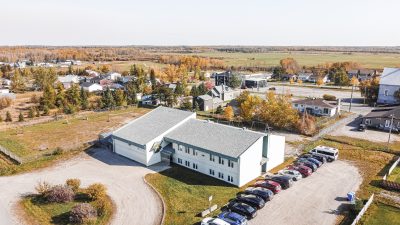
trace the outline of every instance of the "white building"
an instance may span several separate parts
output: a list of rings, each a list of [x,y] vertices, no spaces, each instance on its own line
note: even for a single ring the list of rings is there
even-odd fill
[[[123,76],[119,73],[114,72],[110,72],[106,74],[105,78],[111,80],[115,81],[122,77]]]
[[[102,91],[103,89],[103,88],[100,84],[87,82],[85,82],[80,85],[83,89],[84,90],[90,92]]]
[[[322,99],[316,99],[310,98],[312,99],[306,99],[296,100],[292,102],[292,106],[300,112],[304,113],[306,110],[310,115],[325,116],[331,117],[333,116],[340,113],[340,100],[339,100],[334,104]]]
[[[58,76],[58,82],[62,83],[65,89],[69,89],[72,85],[72,84],[76,84],[79,83],[79,77],[76,75],[68,75],[64,76]]]
[[[112,135],[114,152],[134,160],[148,166],[166,160],[235,185],[242,186],[261,175],[261,173],[267,171],[280,164],[284,161],[284,154],[285,138],[281,136],[271,135],[196,119],[196,113],[163,107],[158,108],[118,129]]]
[[[377,103],[384,104],[398,104],[400,101],[399,99],[395,97],[395,92],[399,90],[400,90],[400,68],[384,68],[383,72],[380,78],[379,89]]]

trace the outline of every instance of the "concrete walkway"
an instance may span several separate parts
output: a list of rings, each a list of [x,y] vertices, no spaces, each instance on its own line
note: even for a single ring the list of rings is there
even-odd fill
[[[0,177],[0,225],[24,224],[14,214],[15,205],[23,194],[34,192],[34,188],[38,181],[46,181],[52,184],[63,184],[67,178],[79,178],[82,182],[82,186],[86,186],[96,182],[102,183],[107,186],[109,195],[116,204],[116,211],[115,216],[111,224],[120,225],[140,224],[145,225],[156,225],[160,224],[162,213],[162,207],[159,198],[143,180],[143,176],[149,173],[158,172],[168,167],[160,165],[148,168],[142,166],[134,162],[103,149],[96,149],[95,153],[90,156],[84,153],[78,157],[49,168],[34,172],[14,176],[4,177]]]

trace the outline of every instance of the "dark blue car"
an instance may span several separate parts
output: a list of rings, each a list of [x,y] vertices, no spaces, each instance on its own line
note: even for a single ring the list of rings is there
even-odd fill
[[[247,221],[246,217],[234,212],[223,212],[218,215],[218,218],[223,220],[227,222],[231,225],[247,225]]]

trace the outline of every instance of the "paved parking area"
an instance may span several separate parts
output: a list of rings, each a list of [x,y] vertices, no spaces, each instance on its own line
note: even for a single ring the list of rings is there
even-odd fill
[[[4,225],[23,224],[14,213],[15,204],[21,195],[34,192],[34,187],[38,181],[47,181],[53,184],[63,184],[67,178],[79,178],[82,182],[82,186],[86,186],[96,182],[102,183],[108,187],[108,193],[115,203],[117,208],[114,219],[111,224],[120,225],[140,224],[145,225],[155,225],[160,223],[162,212],[160,198],[143,182],[143,176],[148,173],[152,173],[167,168],[162,165],[146,168],[134,162],[103,149],[97,149],[92,156],[83,153],[81,156],[61,163],[56,166],[33,172],[14,176],[4,177],[0,177],[0,225]]]
[[[293,187],[283,191],[275,196],[273,200],[267,203],[265,207],[257,212],[258,216],[249,222],[249,225],[290,225],[294,224],[299,225],[331,225],[335,224],[337,212],[338,209],[345,201],[346,194],[350,191],[356,191],[361,183],[362,179],[356,167],[345,161],[337,161],[324,165],[309,177],[295,183]]]

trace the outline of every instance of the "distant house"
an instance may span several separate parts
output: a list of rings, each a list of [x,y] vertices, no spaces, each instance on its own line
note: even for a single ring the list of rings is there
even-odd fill
[[[119,78],[118,81],[120,83],[124,85],[129,82],[132,81],[136,80],[135,79],[134,76],[123,76]]]
[[[104,88],[100,85],[96,83],[85,82],[80,85],[83,89],[84,90],[90,92],[102,91],[103,89]]]
[[[62,83],[65,89],[69,89],[72,85],[72,84],[76,84],[79,83],[80,80],[78,76],[76,75],[67,75],[65,76],[58,76],[58,82]]]
[[[235,74],[231,71],[224,71],[226,72],[219,73],[215,73],[212,75],[214,78],[215,82],[215,86],[224,85],[225,85],[229,86],[234,76],[238,76],[239,79],[243,79],[243,76],[241,75]]]
[[[12,81],[8,79],[2,78],[4,79],[0,79],[2,86],[11,86]]]
[[[303,99],[299,100],[296,100],[292,102],[292,106],[300,112],[302,113],[306,112],[312,115],[321,116],[326,116],[331,117],[335,115],[340,113],[340,100],[335,104],[322,99]]]
[[[267,79],[265,78],[246,78],[245,81],[245,86],[248,88],[262,88],[267,87]]]
[[[0,88],[0,94],[6,94],[10,93],[9,89],[6,89]]]
[[[400,103],[399,99],[398,99],[394,96],[395,92],[399,90],[400,88],[400,68],[384,68],[384,70],[381,76],[379,86],[379,91],[378,96],[377,103],[382,104],[396,104]]]
[[[215,86],[209,91],[208,95],[218,98],[225,102],[226,101],[230,101],[235,98],[239,95],[239,91],[234,90],[231,88],[225,85],[218,85],[220,86]]]
[[[297,79],[297,75],[293,74],[282,74],[281,77],[282,80],[287,81],[291,80],[292,78],[295,82]]]
[[[398,106],[396,107],[388,107],[376,108],[374,109],[369,113],[363,117],[362,123],[366,125],[367,127],[379,129],[384,130],[389,130],[390,128],[391,127],[399,130],[400,128],[400,107]],[[393,124],[391,124],[392,114],[393,116]]]
[[[218,106],[222,106],[223,102],[221,99],[214,97],[214,98],[209,95],[205,94],[207,95],[201,95],[196,98],[196,100],[199,105],[200,110],[203,111],[215,110]]]
[[[348,75],[349,79],[352,79],[352,77],[356,77],[359,81],[363,81],[365,80],[372,79],[372,77],[376,75],[376,71],[374,70],[365,69],[361,69],[359,70],[352,70],[348,71]]]
[[[101,75],[97,72],[92,70],[86,70],[86,73],[91,77],[97,77]]]
[[[177,84],[175,83],[168,83],[170,84],[165,84],[165,86],[173,92],[175,92],[175,90],[177,86]]]
[[[300,80],[304,82],[309,81],[311,75],[312,77],[313,73],[300,73],[298,76],[298,80]]]
[[[114,72],[110,72],[106,74],[104,78],[114,81],[116,81],[123,76],[119,73]]]
[[[328,75],[323,75],[321,76],[315,75],[314,74],[310,76],[308,80],[310,82],[315,83],[320,79],[321,79],[323,83],[327,83],[328,81]]]

